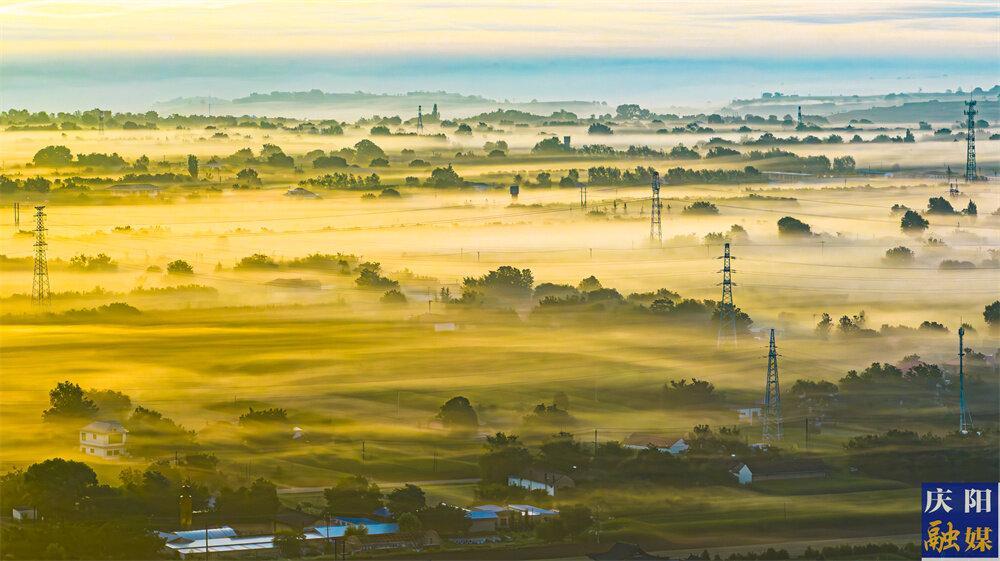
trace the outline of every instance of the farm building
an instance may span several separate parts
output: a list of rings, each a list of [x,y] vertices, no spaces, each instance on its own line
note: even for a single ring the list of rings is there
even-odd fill
[[[623,441],[624,447],[630,449],[641,450],[649,448],[653,448],[662,453],[679,454],[687,450],[689,446],[686,442],[683,437],[669,436],[664,436],[642,433],[633,433]]]
[[[118,421],[94,421],[80,429],[79,438],[80,451],[88,455],[109,459],[117,459],[126,454],[126,441],[128,432]]]
[[[163,188],[152,184],[140,183],[124,183],[111,186],[107,188],[107,192],[116,196],[132,196],[143,195],[149,197],[158,197]]]
[[[573,479],[566,475],[561,473],[534,468],[530,468],[516,475],[512,475],[508,477],[508,485],[524,488],[530,491],[537,490],[544,490],[549,496],[554,496],[557,490],[561,488],[571,488],[575,486]]]
[[[812,478],[825,477],[829,476],[829,469],[823,461],[808,459],[742,463],[735,467],[732,473],[738,480],[741,485],[747,485],[759,481],[789,479]]]

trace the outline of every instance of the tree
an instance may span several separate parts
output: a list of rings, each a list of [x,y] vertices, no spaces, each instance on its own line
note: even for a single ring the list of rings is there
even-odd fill
[[[413,512],[405,512],[397,517],[397,523],[402,533],[413,533],[420,532],[423,527],[419,518]]]
[[[823,339],[828,339],[832,331],[833,323],[831,316],[827,313],[823,313],[815,329],[816,334]]]
[[[187,161],[187,167],[190,177],[197,179],[199,174],[199,165],[198,158],[193,154],[188,156]]]
[[[94,402],[86,398],[80,386],[68,381],[58,383],[49,393],[49,399],[51,407],[43,412],[43,421],[78,421],[94,418],[98,412],[98,408]]]
[[[261,183],[258,172],[252,168],[245,168],[236,174],[236,179],[242,183],[249,185],[260,185]]]
[[[568,535],[572,538],[578,538],[590,529],[594,522],[594,517],[593,513],[589,507],[585,505],[568,505],[560,508],[559,519],[562,523]]]
[[[418,512],[417,515],[421,522],[424,528],[436,530],[439,534],[450,535],[465,533],[469,528],[472,521],[466,518],[466,513],[463,509],[445,504],[440,504],[433,507],[426,508]]]
[[[809,225],[799,220],[789,216],[787,216],[778,220],[777,224],[778,226],[779,235],[792,236],[808,236],[812,235],[811,228]]]
[[[301,531],[281,530],[275,534],[273,542],[275,547],[281,554],[281,558],[298,558],[302,556],[303,548],[305,544],[305,536]]]
[[[485,483],[493,483],[506,485],[508,476],[515,474],[531,464],[532,460],[531,454],[518,440],[517,436],[500,432],[486,438],[486,445],[487,451],[479,457],[480,476]]]
[[[897,264],[901,265],[910,264],[914,261],[915,255],[913,251],[904,246],[897,246],[886,251],[883,261],[889,264]]]
[[[445,427],[457,429],[473,429],[478,427],[478,417],[476,412],[467,398],[461,396],[457,396],[450,399],[442,405],[436,417],[440,420]]]
[[[851,173],[855,171],[856,164],[855,159],[851,156],[835,157],[832,166],[832,171],[839,173]]]
[[[58,168],[67,166],[72,163],[72,154],[67,146],[48,146],[37,151],[33,158],[33,163],[37,166]]]
[[[97,485],[97,477],[93,469],[81,462],[54,458],[30,465],[24,473],[24,484],[26,490],[44,517],[63,518],[80,509],[81,501],[85,501],[90,493]]]
[[[193,268],[190,264],[183,260],[176,260],[169,263],[166,268],[168,274],[177,275],[191,275],[194,273]]]
[[[432,172],[430,177],[427,182],[430,187],[458,187],[464,185],[464,180],[453,168],[450,163],[446,168],[435,168]]]
[[[338,156],[324,156],[326,155],[317,157],[313,161],[313,166],[318,169],[341,168],[345,168],[349,165],[345,158]]]
[[[992,329],[1000,328],[1000,299],[992,303],[985,306],[983,313],[984,320],[988,325]]]
[[[928,201],[927,214],[933,214],[950,215],[955,214],[955,210],[949,201],[942,197],[931,197]]]
[[[602,283],[594,276],[592,275],[588,277],[581,280],[576,288],[580,292],[591,292],[603,288]]]
[[[536,180],[538,185],[542,187],[547,187],[551,185],[551,174],[547,172],[539,172],[536,176]]]
[[[613,134],[612,129],[608,126],[601,123],[594,123],[589,126],[588,130],[588,134],[601,135],[609,135]]]
[[[572,148],[563,143],[556,137],[550,137],[538,142],[532,149],[532,153],[537,154],[547,154],[571,152]]]
[[[402,292],[397,289],[390,289],[383,294],[380,298],[380,302],[384,304],[404,304],[407,302],[407,298]]]
[[[234,269],[239,270],[270,269],[275,269],[280,266],[270,257],[264,254],[257,253],[243,258],[235,265]]]
[[[369,515],[382,506],[382,494],[377,484],[360,475],[344,477],[333,488],[327,488],[323,492],[326,503],[326,510],[328,514],[347,514],[365,516]]]
[[[407,484],[403,487],[395,489],[386,495],[387,505],[391,513],[397,516],[409,513],[414,513],[426,507],[426,497],[424,491],[418,486],[411,484]]]
[[[905,131],[905,135],[903,141],[903,142],[908,143],[913,143],[915,142],[915,138],[913,134],[910,129],[906,129]]]
[[[912,210],[906,210],[901,219],[901,229],[906,232],[919,232],[928,228],[929,222],[918,213]]]
[[[704,201],[696,201],[682,210],[682,213],[688,215],[718,215],[720,210],[712,203]]]
[[[92,389],[85,392],[85,399],[91,400],[96,406],[102,417],[119,417],[131,410],[131,400],[129,396],[123,393],[112,390],[98,390]]]
[[[390,136],[391,132],[389,128],[383,125],[378,125],[370,128],[370,136]]]
[[[967,206],[963,211],[963,214],[970,216],[976,216],[978,213],[977,205],[970,199],[970,200]]]

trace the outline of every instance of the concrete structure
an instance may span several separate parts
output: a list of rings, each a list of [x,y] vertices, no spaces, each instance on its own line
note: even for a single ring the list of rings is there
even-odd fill
[[[126,443],[128,431],[117,421],[94,421],[80,429],[79,440],[80,451],[88,455],[108,459],[117,459],[126,454]]]
[[[570,488],[575,487],[575,483],[569,476],[557,472],[544,470],[535,468],[531,468],[516,475],[510,475],[508,478],[508,485],[520,487],[529,491],[542,490],[553,497],[559,488]]]
[[[793,460],[762,462],[741,463],[731,472],[741,485],[748,485],[758,481],[825,477],[829,476],[829,469],[823,462],[816,460],[803,459],[801,460]]]
[[[646,449],[651,447],[662,453],[679,454],[687,450],[690,447],[682,437],[668,437],[643,433],[632,433],[623,443],[624,447],[629,449],[640,450]]]

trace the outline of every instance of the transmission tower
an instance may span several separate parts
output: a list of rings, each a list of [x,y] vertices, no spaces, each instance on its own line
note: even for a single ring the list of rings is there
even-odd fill
[[[730,249],[730,243],[724,243],[724,254],[716,259],[723,259],[723,267],[720,272],[723,274],[722,287],[722,297],[719,304],[720,320],[717,343],[718,346],[731,335],[734,346],[737,342],[736,315],[736,310],[733,300],[732,287],[734,284],[731,277],[733,271],[731,267],[731,259],[735,259],[731,256]]]
[[[418,116],[416,128],[419,130],[423,130],[422,106],[418,105]]]
[[[975,108],[976,101],[971,99],[964,104],[969,108],[964,113],[967,117],[967,157],[965,179],[968,182],[978,180],[975,147],[975,116],[977,112]]]
[[[770,337],[766,386],[763,405],[763,438],[765,442],[777,441],[782,439],[782,423],[777,355],[775,341],[775,331],[772,327],[770,331]]]
[[[35,241],[34,274],[32,292],[32,303],[38,305],[44,305],[50,303],[50,293],[46,252],[45,229],[44,223],[45,213],[43,212],[44,206],[36,206],[35,220],[36,218]]]
[[[650,233],[650,238],[662,244],[662,228],[661,217],[662,203],[660,197],[660,180],[658,172],[653,171],[652,176],[652,202]]]
[[[959,383],[960,419],[959,430],[961,434],[967,434],[972,428],[972,421],[971,414],[968,410],[966,402],[964,387],[964,327],[960,327],[958,331],[959,337]]]

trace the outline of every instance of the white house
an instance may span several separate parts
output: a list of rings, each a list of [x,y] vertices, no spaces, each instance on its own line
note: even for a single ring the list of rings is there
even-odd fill
[[[639,433],[633,433],[623,442],[623,446],[630,449],[641,450],[651,447],[662,453],[669,453],[675,455],[679,454],[687,450],[690,447],[682,437],[667,437],[649,434]]]
[[[128,431],[117,421],[95,421],[80,429],[79,442],[81,452],[92,456],[109,459],[116,459],[126,454],[126,440]]]
[[[519,474],[508,476],[508,485],[519,487],[530,491],[539,490],[543,490],[547,494],[551,496],[555,495],[557,489],[574,487],[575,483],[572,478],[564,474],[556,472],[533,468],[530,468]]]

